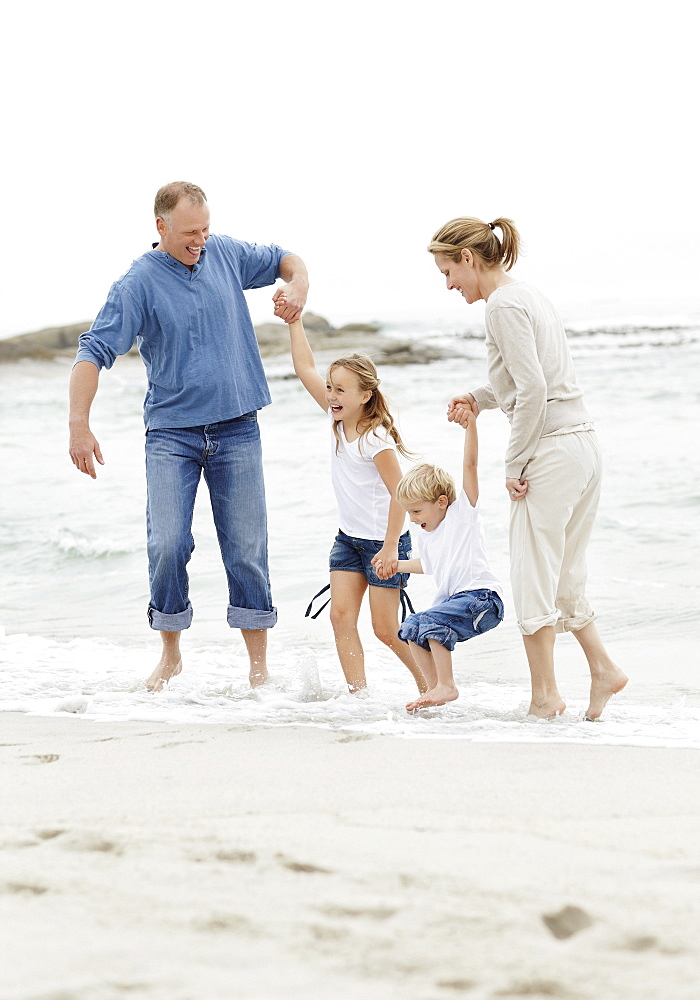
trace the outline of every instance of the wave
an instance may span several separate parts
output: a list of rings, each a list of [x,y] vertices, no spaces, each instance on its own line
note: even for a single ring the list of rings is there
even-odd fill
[[[700,341],[700,324],[696,321],[645,320],[645,321],[622,321],[606,323],[592,323],[584,321],[576,323],[567,323],[565,328],[568,337],[576,346],[597,347],[668,347],[692,344]]]
[[[6,668],[0,673],[0,710],[43,716],[65,717],[66,713],[87,720],[136,721],[276,727],[299,726],[324,728],[356,734],[431,739],[460,739],[475,742],[582,743],[594,745],[649,746],[700,748],[700,707],[687,705],[685,697],[667,691],[660,704],[652,703],[661,689],[646,692],[642,699],[623,694],[608,706],[602,721],[592,724],[581,721],[586,704],[572,700],[562,718],[541,721],[525,715],[529,701],[529,684],[499,679],[465,678],[460,682],[461,698],[455,703],[409,715],[403,706],[409,693],[405,678],[392,667],[375,678],[370,689],[361,696],[348,695],[333,657],[302,644],[288,647],[276,661],[269,684],[253,691],[247,684],[245,658],[220,645],[189,648],[186,669],[162,693],[150,694],[143,684],[155,661],[154,649],[138,646],[128,647],[102,639],[76,639],[62,643],[39,636],[13,635],[3,639],[0,631],[0,652]],[[692,702],[697,695],[697,688],[687,690]]]
[[[67,528],[59,528],[49,534],[49,542],[62,553],[71,557],[86,558],[104,557],[117,555],[131,554],[139,551],[144,547],[141,538],[130,543],[113,535],[88,536],[79,534]]]
[[[565,320],[565,330],[570,341],[576,345],[625,347],[630,346],[654,346],[665,347],[700,342],[700,323],[697,318],[670,316],[652,318],[641,316],[605,320],[595,319]],[[457,324],[451,320],[447,322],[392,324],[382,328],[382,335],[401,338],[414,337],[434,343],[445,345],[456,341],[475,342],[484,341],[485,328],[482,320]]]

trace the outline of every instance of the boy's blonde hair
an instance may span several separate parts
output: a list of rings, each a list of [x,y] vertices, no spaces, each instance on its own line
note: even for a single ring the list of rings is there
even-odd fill
[[[426,463],[422,463],[415,466],[405,474],[398,484],[396,491],[396,499],[403,506],[408,506],[412,503],[419,500],[435,502],[443,495],[447,497],[449,505],[456,501],[456,490],[454,481],[448,473],[438,466]]]
[[[353,373],[357,378],[359,391],[371,393],[369,400],[364,404],[363,412],[358,424],[362,436],[381,428],[393,439],[400,454],[409,459],[414,454],[407,449],[392,416],[386,399],[379,388],[380,382],[376,367],[371,359],[365,355],[354,354],[335,359],[328,368],[328,377],[337,367],[342,367]],[[334,421],[333,430],[336,440],[336,451],[340,440],[337,425]]]

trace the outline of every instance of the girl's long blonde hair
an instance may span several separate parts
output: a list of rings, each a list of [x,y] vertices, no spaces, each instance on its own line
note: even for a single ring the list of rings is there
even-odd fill
[[[337,359],[331,363],[328,369],[328,378],[336,368],[343,367],[356,375],[360,391],[372,393],[364,405],[362,415],[358,423],[361,437],[382,427],[396,444],[397,449],[402,456],[409,458],[413,455],[405,446],[388,406],[386,399],[379,388],[380,382],[375,365],[369,357],[359,354],[353,354]],[[340,438],[336,421],[333,421],[333,429],[336,439],[336,451],[340,442]]]

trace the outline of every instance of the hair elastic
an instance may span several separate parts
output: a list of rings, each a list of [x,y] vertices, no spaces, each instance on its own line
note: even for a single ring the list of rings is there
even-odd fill
[[[491,223],[488,223],[489,228],[493,231],[495,230],[495,226],[494,223],[490,222]]]

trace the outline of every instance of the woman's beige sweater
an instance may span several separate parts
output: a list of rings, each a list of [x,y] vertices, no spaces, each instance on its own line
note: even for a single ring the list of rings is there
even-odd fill
[[[506,477],[521,479],[540,438],[591,421],[582,400],[582,392],[576,383],[574,367],[561,318],[545,296],[527,283],[518,281],[498,287],[488,298],[485,312],[489,384],[471,391],[480,410],[500,407],[506,414],[511,424],[511,433],[506,455]]]

